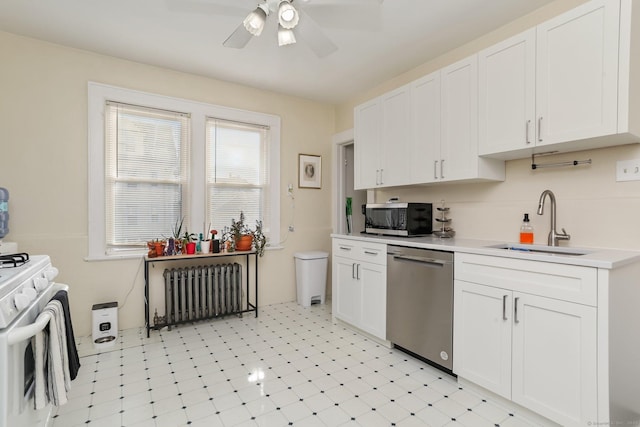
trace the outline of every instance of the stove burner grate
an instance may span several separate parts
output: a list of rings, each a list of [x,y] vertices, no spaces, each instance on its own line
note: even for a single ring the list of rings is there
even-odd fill
[[[18,267],[23,265],[29,262],[29,255],[26,253],[17,253],[11,254],[0,255],[0,268],[7,268]]]

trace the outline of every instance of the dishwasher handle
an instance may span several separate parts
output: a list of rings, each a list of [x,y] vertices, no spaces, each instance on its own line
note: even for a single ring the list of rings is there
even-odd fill
[[[393,255],[393,259],[395,260],[412,262],[419,263],[431,266],[438,267],[443,267],[448,264],[452,264],[450,261],[442,260],[437,259],[418,256],[404,255]]]

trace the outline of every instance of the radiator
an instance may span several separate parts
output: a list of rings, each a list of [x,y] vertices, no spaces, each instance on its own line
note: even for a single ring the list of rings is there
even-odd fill
[[[233,263],[164,270],[165,288],[165,312],[167,325],[212,318],[240,312],[242,308],[243,297],[242,286],[242,268],[240,264]]]

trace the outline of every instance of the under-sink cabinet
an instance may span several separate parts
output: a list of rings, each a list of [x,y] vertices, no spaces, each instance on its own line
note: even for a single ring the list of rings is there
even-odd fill
[[[593,268],[459,253],[455,261],[454,299],[454,373],[519,404],[562,425],[584,425],[597,419],[597,269]]]
[[[382,340],[386,340],[386,245],[382,244],[351,240],[333,238],[332,273],[332,309],[335,317],[356,327]]]

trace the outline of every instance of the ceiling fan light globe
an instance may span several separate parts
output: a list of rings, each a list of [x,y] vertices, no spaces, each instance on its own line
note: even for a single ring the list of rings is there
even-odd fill
[[[267,15],[267,13],[263,8],[259,6],[253,11],[247,15],[243,22],[244,26],[248,32],[255,36],[259,36],[261,33],[264,27]]]
[[[279,24],[286,29],[292,29],[298,24],[299,20],[299,15],[297,11],[291,3],[287,0],[282,0],[279,5],[278,16],[279,20]]]
[[[279,46],[283,46],[296,43],[296,39],[294,34],[292,30],[290,29],[285,28],[280,25],[279,24],[278,35],[278,40]]]

